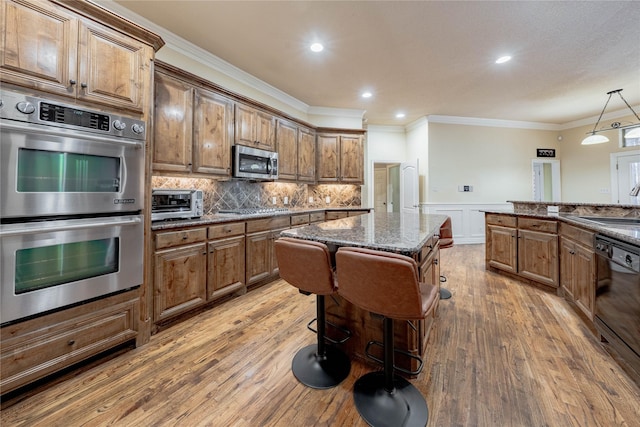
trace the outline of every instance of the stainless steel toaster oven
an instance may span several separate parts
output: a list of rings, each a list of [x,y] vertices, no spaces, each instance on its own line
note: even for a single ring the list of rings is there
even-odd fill
[[[195,189],[154,189],[152,192],[152,221],[172,219],[185,219],[198,218],[203,215],[203,191]]]

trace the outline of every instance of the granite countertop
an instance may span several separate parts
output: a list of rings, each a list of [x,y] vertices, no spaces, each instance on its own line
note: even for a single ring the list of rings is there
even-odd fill
[[[506,214],[531,217],[543,219],[550,219],[562,221],[566,223],[587,229],[591,231],[612,237],[636,245],[640,245],[640,224],[625,224],[607,225],[583,218],[584,216],[593,217],[637,218],[634,215],[624,215],[619,212],[611,212],[598,215],[580,212],[564,213],[549,213],[534,209],[492,210],[486,209],[482,211],[486,213]],[[604,206],[619,207],[619,205],[600,205]],[[594,206],[588,204],[584,206]]]
[[[406,214],[381,212],[345,218],[283,231],[280,236],[316,241],[329,245],[361,247],[398,253],[409,256],[417,254],[432,236],[439,233],[440,227],[447,217],[446,215],[417,214]]]
[[[284,211],[266,212],[247,214],[220,213],[209,215],[205,215],[199,218],[174,220],[164,220],[153,222],[151,228],[153,231],[174,229],[179,228],[197,226],[204,226],[229,222],[233,222],[272,217],[329,211],[350,211],[369,210],[369,208],[353,207],[329,207],[325,208],[293,208]]]

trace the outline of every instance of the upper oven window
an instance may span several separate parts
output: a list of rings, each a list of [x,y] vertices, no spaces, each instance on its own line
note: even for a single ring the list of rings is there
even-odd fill
[[[121,183],[120,174],[120,158],[73,153],[20,148],[18,152],[17,192],[119,192]]]
[[[16,251],[15,270],[15,294],[20,294],[98,276],[117,272],[119,268],[119,237],[92,240],[21,249]]]

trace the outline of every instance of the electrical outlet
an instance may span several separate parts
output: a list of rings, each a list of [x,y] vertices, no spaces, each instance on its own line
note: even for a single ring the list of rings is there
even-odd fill
[[[600,193],[605,194],[609,194],[610,192],[609,188],[601,188],[600,191]]]
[[[276,203],[276,197],[272,197],[272,204],[275,205]]]
[[[289,201],[289,199],[286,195],[284,198],[284,205],[288,205]]]
[[[461,192],[472,192],[473,190],[473,186],[467,185],[459,185],[458,187],[458,191]]]
[[[314,201],[314,199],[311,195],[308,199],[308,203],[313,203]]]
[[[331,200],[330,196],[326,196],[325,201],[328,205],[331,201]]]

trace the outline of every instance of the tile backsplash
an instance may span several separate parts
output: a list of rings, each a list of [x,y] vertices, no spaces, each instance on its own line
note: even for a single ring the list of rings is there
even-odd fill
[[[361,207],[361,189],[360,185],[331,184],[315,185],[273,182],[255,182],[240,180],[219,181],[205,178],[182,178],[162,176],[152,176],[152,188],[159,188],[201,189],[204,193],[204,214],[212,214],[219,210],[264,207],[312,207]]]

